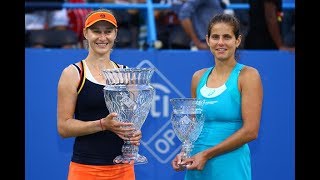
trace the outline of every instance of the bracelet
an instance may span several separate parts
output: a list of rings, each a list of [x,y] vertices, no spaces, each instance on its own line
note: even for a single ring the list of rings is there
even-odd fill
[[[102,131],[104,131],[104,129],[102,125],[102,121],[101,123],[102,119],[102,118],[99,120]]]

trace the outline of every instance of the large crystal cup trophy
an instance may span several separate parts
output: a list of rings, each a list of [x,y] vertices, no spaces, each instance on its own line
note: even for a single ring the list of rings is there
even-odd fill
[[[191,152],[193,147],[193,143],[197,140],[202,130],[204,122],[203,106],[206,100],[202,100],[194,98],[174,98],[169,100],[172,106],[171,121],[172,126],[175,133],[180,141],[182,142],[181,157],[182,160],[190,157]],[[187,165],[181,165],[185,167]]]
[[[141,128],[146,119],[151,107],[151,103],[153,99],[155,90],[150,84],[151,78],[154,72],[154,68],[125,68],[123,69],[113,69],[103,70],[103,73],[106,79],[106,86],[103,88],[105,101],[109,112],[115,112],[119,115],[115,119],[121,122],[128,122],[133,124],[135,130],[141,130]],[[139,147],[130,143],[131,142],[125,140],[122,149],[122,155],[117,156],[114,160],[114,164],[130,162],[133,160],[135,164],[143,164],[148,162],[146,157],[138,153]]]

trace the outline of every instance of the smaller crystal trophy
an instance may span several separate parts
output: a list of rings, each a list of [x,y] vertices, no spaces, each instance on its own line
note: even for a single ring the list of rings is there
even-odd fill
[[[171,116],[171,123],[174,131],[178,138],[182,143],[182,147],[181,152],[182,156],[181,158],[182,160],[190,157],[191,152],[193,147],[193,143],[197,140],[202,130],[204,122],[203,106],[206,100],[202,100],[194,98],[174,98],[169,100],[173,108]]]

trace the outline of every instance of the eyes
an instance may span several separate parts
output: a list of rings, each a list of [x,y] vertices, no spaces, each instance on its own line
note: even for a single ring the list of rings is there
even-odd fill
[[[233,37],[231,35],[227,34],[225,34],[221,36],[217,34],[213,34],[209,37],[214,40],[219,40],[221,38],[224,40],[231,40]]]
[[[114,29],[108,29],[104,30],[96,29],[91,29],[91,31],[95,34],[102,34],[103,33],[108,35],[112,33]]]

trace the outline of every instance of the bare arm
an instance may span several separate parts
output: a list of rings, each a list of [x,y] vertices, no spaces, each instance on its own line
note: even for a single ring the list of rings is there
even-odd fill
[[[243,126],[236,132],[225,140],[219,144],[211,148],[201,152],[192,157],[183,163],[190,164],[187,169],[195,169],[202,170],[207,160],[220,154],[228,152],[237,148],[257,138],[260,125],[261,111],[262,107],[263,91],[261,79],[259,74],[257,70],[253,68],[249,67],[245,67],[241,72],[239,78],[239,83],[241,94],[241,99]]]
[[[284,45],[283,44],[280,29],[277,18],[277,11],[276,6],[273,2],[267,1],[265,1],[264,4],[264,9],[265,17],[269,33],[270,33],[273,40],[278,48],[279,48]]]
[[[196,34],[191,21],[189,18],[187,18],[182,20],[181,21],[181,25],[186,33],[194,43],[198,49],[208,49],[208,47],[206,43],[200,41]]]
[[[195,32],[191,21],[189,18],[187,18],[182,20],[181,21],[181,25],[186,33],[195,44],[199,44],[200,42],[200,41]]]
[[[278,23],[279,23],[277,19],[277,10],[276,6],[273,2],[267,1],[265,1],[264,4],[264,9],[265,17],[269,33],[270,33],[271,37],[279,50],[286,50],[293,51],[296,49],[288,47],[284,45],[283,40],[281,35],[281,31]]]
[[[77,88],[79,81],[79,77],[78,73],[76,69],[70,65],[64,69],[60,77],[58,84],[58,89],[57,112],[57,122],[58,130],[59,134],[63,137],[73,137],[78,136],[85,135],[97,132],[102,130],[100,126],[99,120],[95,121],[87,121],[87,122],[74,119],[74,113],[76,104],[77,96]]]

